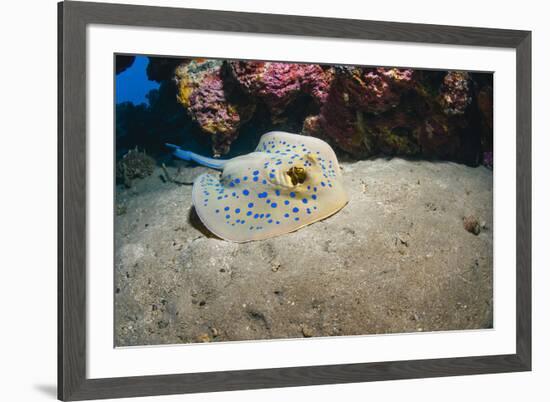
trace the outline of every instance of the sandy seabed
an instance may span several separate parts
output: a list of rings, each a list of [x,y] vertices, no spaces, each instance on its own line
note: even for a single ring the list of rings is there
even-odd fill
[[[120,346],[370,334],[491,328],[493,304],[493,229],[493,173],[483,167],[473,168],[449,162],[412,161],[395,158],[342,163],[344,182],[350,197],[350,203],[337,214],[289,234],[266,240],[241,244],[224,241],[213,236],[202,226],[192,207],[190,186],[161,181],[162,170],[158,169],[148,178],[136,181],[131,189],[117,187],[115,229],[115,345]],[[178,169],[169,168],[171,175],[188,182],[207,169],[186,167]],[[481,231],[477,236],[465,230],[462,219],[471,215],[479,220]]]

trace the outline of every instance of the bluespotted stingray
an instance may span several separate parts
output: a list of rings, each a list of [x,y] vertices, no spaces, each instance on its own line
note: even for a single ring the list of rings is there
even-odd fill
[[[175,145],[167,144],[173,151],[174,156],[186,160],[192,160],[200,164],[222,171],[221,175],[206,173],[195,179],[192,192],[193,204],[200,219],[209,230],[220,238],[235,242],[245,242],[270,238],[288,233],[325,218],[337,212],[347,204],[348,196],[343,186],[340,169],[335,153],[327,143],[317,138],[282,132],[270,132],[262,136],[254,152],[227,160],[207,158],[181,149]]]

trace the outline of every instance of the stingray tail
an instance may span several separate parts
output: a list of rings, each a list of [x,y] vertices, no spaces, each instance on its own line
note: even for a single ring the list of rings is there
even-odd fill
[[[201,165],[211,168],[221,170],[224,166],[227,160],[221,159],[216,159],[202,156],[186,150],[181,149],[178,145],[168,144],[164,144],[169,148],[172,149],[172,155],[183,160],[189,161],[193,161]]]

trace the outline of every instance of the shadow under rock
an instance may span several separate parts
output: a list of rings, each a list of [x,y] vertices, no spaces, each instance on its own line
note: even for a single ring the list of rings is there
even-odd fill
[[[202,222],[199,217],[194,206],[192,206],[189,212],[188,219],[189,224],[199,231],[206,237],[208,238],[221,239],[210,231],[209,230]]]

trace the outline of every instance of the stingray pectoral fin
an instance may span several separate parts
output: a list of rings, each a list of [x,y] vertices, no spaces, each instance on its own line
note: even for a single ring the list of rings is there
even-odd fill
[[[228,160],[220,159],[210,158],[182,149],[178,146],[173,144],[166,143],[165,145],[172,150],[172,155],[180,159],[188,161],[193,161],[201,165],[211,168],[221,170],[223,169],[227,161]]]

